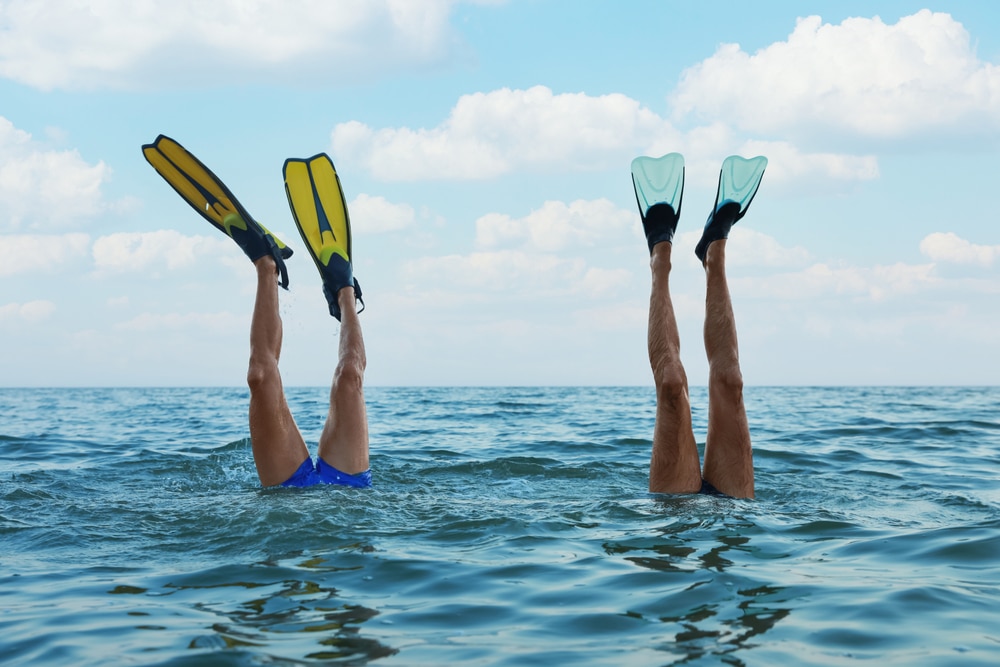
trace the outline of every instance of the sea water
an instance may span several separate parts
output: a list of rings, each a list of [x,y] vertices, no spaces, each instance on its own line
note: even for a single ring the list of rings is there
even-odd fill
[[[0,663],[7,665],[547,665],[839,665],[843,664],[1000,665],[1000,388],[747,388],[746,397],[755,453],[757,499],[651,495],[646,490],[655,403],[652,388],[375,388],[368,389],[374,488],[260,489],[251,458],[244,389],[0,389]],[[326,408],[326,388],[290,389],[289,401],[308,442],[317,440]],[[696,435],[703,442],[706,417],[704,389],[692,389]]]

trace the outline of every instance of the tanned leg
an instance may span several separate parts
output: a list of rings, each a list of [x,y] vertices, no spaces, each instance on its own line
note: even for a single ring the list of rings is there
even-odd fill
[[[275,261],[269,256],[264,256],[254,263],[257,273],[257,291],[250,336],[251,351],[247,380],[250,390],[249,422],[253,453],[259,478],[263,486],[272,486],[286,482],[309,456],[308,450],[291,414],[284,394],[278,367],[282,338],[282,326],[278,306],[278,287]]]
[[[661,242],[653,246],[651,256],[652,287],[650,301],[648,331],[648,351],[656,388],[657,406],[650,471],[649,490],[658,493],[695,493],[700,490],[702,481],[696,444],[692,429],[690,402],[686,375],[679,356],[680,346],[679,335],[669,290],[672,242]]]
[[[363,388],[363,377],[366,366],[365,348],[359,319],[357,314],[354,288],[350,286],[341,289],[336,296],[341,310],[341,321],[338,364],[335,371],[330,396],[330,407],[319,445],[319,456],[327,463],[344,473],[356,475],[369,469],[369,443],[368,426]]]
[[[754,476],[750,435],[743,397],[743,382],[739,362],[736,326],[725,271],[726,238],[712,242],[708,247],[705,260],[707,282],[704,336],[709,365],[709,412],[703,478],[720,492],[739,498],[752,498],[754,494]]]

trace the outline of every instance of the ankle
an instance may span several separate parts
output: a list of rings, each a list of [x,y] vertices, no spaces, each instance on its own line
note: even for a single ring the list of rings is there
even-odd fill
[[[669,272],[672,267],[671,258],[672,242],[662,242],[654,245],[651,254],[650,263],[653,273],[665,272]]]
[[[263,273],[266,275],[277,274],[277,265],[273,257],[269,255],[264,255],[253,262],[259,274]]]
[[[349,285],[340,289],[337,293],[337,301],[342,313],[350,311],[351,312],[355,311],[356,295],[353,285]]]
[[[724,268],[725,264],[726,248],[727,239],[719,239],[712,242],[706,250],[704,266],[707,268],[711,267],[718,268]]]

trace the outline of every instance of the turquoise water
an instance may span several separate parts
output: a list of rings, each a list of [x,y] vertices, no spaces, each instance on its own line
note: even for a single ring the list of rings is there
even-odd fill
[[[260,490],[256,481],[245,422],[247,392],[235,389],[0,389],[0,663],[12,665],[592,665],[836,665],[840,664],[995,665],[1000,661],[1000,388],[748,388],[747,398],[757,469],[757,500],[654,496],[645,492],[655,398],[650,388],[370,388],[373,489]],[[290,390],[290,403],[308,440],[318,438],[327,392],[318,388]],[[705,391],[693,389],[696,433],[705,433]]]

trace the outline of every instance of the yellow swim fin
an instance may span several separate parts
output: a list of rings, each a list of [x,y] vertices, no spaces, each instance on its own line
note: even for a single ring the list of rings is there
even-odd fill
[[[203,217],[215,227],[236,241],[252,261],[269,254],[275,261],[281,278],[280,285],[287,289],[288,283],[287,271],[284,260],[292,255],[292,250],[262,225],[255,221],[220,179],[199,160],[176,141],[160,134],[154,142],[142,146],[144,157],[179,195],[184,199]]]
[[[283,171],[286,192],[291,212],[303,240],[306,244],[323,280],[323,290],[328,302],[331,315],[340,321],[341,311],[338,302],[338,292],[344,287],[353,286],[357,300],[364,306],[360,286],[353,276],[353,263],[351,229],[348,212],[339,178],[331,160],[324,152],[307,159],[289,158],[284,162]]]

